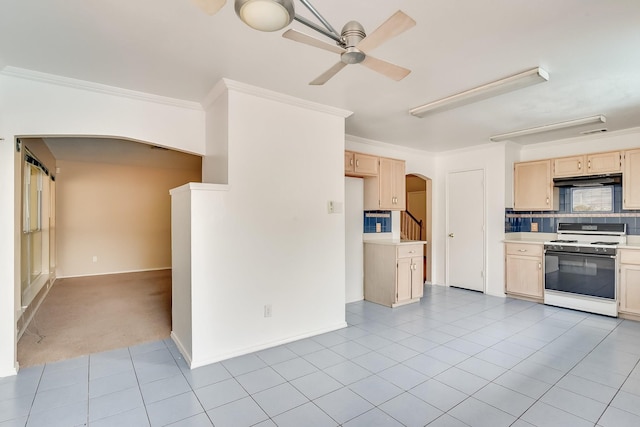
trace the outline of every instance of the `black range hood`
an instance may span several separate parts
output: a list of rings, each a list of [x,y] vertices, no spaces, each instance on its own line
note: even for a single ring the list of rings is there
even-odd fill
[[[583,187],[609,185],[621,184],[622,180],[622,174],[607,174],[603,175],[595,175],[574,177],[558,178],[554,178],[554,187]]]

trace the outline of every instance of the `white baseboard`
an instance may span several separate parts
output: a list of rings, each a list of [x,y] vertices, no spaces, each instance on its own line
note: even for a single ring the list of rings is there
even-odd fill
[[[166,270],[170,270],[173,268],[170,266],[168,267],[163,267],[144,269],[133,270],[121,271],[107,272],[90,274],[72,275],[57,276],[58,279],[68,278],[83,277],[100,276],[107,275],[122,274],[131,273],[144,272],[157,271]]]
[[[218,362],[235,357],[244,355],[285,344],[306,338],[337,330],[342,329],[348,326],[346,322],[340,322],[340,323],[329,327],[294,336],[279,340],[248,347],[231,352],[204,358],[193,360],[189,363],[190,368],[192,369]]]
[[[190,368],[193,368],[191,356],[184,346],[179,338],[175,333],[174,331],[171,331],[170,337],[176,345],[180,354],[184,357],[185,361]]]

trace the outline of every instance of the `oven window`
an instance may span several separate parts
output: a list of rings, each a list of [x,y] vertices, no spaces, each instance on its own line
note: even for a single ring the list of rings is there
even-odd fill
[[[548,251],[545,255],[545,289],[586,296],[615,300],[615,259],[607,256],[599,256],[572,254]]]
[[[572,208],[572,212],[613,212],[613,186],[601,186],[599,187],[587,187],[571,188]]]

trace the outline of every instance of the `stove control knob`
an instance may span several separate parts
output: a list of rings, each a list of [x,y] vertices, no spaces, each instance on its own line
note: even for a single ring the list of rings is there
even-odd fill
[[[595,248],[595,252],[599,252],[600,248],[596,247]]]

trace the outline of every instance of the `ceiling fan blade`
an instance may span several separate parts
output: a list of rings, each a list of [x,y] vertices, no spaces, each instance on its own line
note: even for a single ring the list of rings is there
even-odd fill
[[[191,0],[197,6],[204,12],[210,15],[216,14],[225,4],[227,0]]]
[[[357,48],[365,52],[372,50],[386,41],[396,36],[413,27],[416,23],[413,19],[400,10],[398,10],[374,31],[363,39],[357,46]]]
[[[364,60],[361,64],[366,66],[372,70],[384,75],[392,79],[397,81],[401,80],[409,74],[412,70],[407,69],[391,63],[381,60],[371,56],[367,55]]]
[[[325,83],[336,74],[348,64],[342,62],[338,62],[328,70],[309,83],[311,85],[322,85]]]
[[[281,35],[285,38],[312,46],[326,50],[331,52],[341,54],[346,50],[338,46],[328,43],[321,40],[297,31],[292,29],[290,29],[286,31]]]

